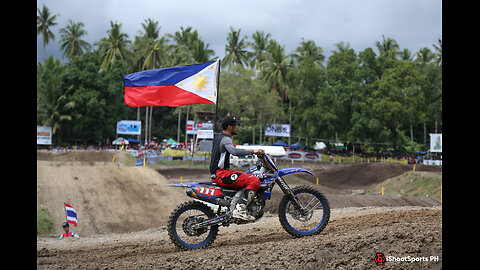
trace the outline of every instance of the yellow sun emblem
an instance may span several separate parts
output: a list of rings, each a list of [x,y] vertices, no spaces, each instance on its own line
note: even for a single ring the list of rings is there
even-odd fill
[[[208,84],[208,81],[206,81],[207,76],[206,75],[202,77],[202,74],[199,74],[199,77],[194,77],[194,82],[192,82],[194,90],[197,90],[198,87],[198,91],[201,92],[202,88],[205,88],[206,90],[206,84]]]

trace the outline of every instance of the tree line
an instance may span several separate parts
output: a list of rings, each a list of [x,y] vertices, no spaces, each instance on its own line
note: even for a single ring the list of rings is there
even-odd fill
[[[377,152],[387,148],[402,149],[409,152],[427,150],[429,141],[428,133],[442,132],[442,41],[414,52],[400,46],[393,38],[383,36],[363,51],[355,52],[347,41],[337,43],[329,58],[325,60],[324,51],[311,40],[302,40],[295,50],[290,52],[267,32],[257,31],[250,36],[242,34],[241,29],[231,28],[226,38],[225,55],[221,60],[220,87],[218,109],[219,119],[231,113],[244,121],[235,142],[240,143],[263,143],[265,125],[274,123],[291,124],[292,144],[302,137],[312,147],[315,141],[361,143],[364,151]],[[219,58],[193,27],[182,27],[174,33],[161,34],[161,27],[156,19],[148,18],[141,24],[140,33],[131,39],[122,29],[122,23],[111,21],[105,37],[93,44],[83,41],[87,33],[83,23],[70,20],[67,25],[59,30],[61,55],[68,60],[65,64],[50,56],[37,64],[37,125],[53,126],[54,142],[58,144],[85,143],[105,143],[114,139],[116,122],[120,120],[144,120],[150,114],[151,135],[160,139],[171,137],[184,141],[185,119],[193,120],[196,111],[215,111],[214,105],[200,104],[174,108],[166,107],[132,108],[124,104],[123,74],[149,69],[210,62]],[[59,14],[52,14],[47,7],[38,8],[37,34],[42,36],[44,47],[56,38],[52,31]],[[181,132],[177,133],[179,123]]]

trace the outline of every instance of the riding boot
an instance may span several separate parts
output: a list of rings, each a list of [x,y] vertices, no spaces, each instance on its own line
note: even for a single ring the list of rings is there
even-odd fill
[[[252,190],[246,189],[242,194],[242,195],[236,205],[236,209],[233,212],[233,217],[239,218],[244,220],[251,221],[255,220],[255,217],[249,214],[246,209],[248,205],[252,200],[255,194],[256,193]]]

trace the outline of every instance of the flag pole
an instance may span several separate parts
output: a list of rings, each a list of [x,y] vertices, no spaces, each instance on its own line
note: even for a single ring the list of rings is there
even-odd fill
[[[217,124],[216,126],[217,120],[218,103],[219,97],[219,92],[220,86],[219,88],[220,80],[220,69],[221,61],[219,58],[218,62],[219,61],[217,69],[217,85],[216,102],[215,115],[214,124],[214,128],[213,132],[215,133],[216,128],[217,130]]]
[[[66,221],[68,224],[67,212],[66,208],[66,204],[64,201],[64,205],[63,209],[64,207]]]

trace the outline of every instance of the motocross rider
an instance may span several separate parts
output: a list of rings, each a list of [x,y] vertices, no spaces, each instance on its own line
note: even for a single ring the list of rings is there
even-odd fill
[[[237,188],[246,188],[236,205],[236,207],[232,214],[233,217],[251,221],[256,219],[246,211],[248,205],[260,187],[260,180],[255,176],[240,171],[236,171],[229,169],[230,165],[229,160],[230,155],[238,156],[242,156],[254,154],[258,156],[265,153],[263,149],[247,150],[239,149],[235,148],[232,140],[232,136],[238,134],[238,127],[241,122],[242,121],[233,116],[228,116],[222,119],[222,123],[223,133],[217,133],[214,135],[211,159],[210,170],[212,181],[221,186]]]

